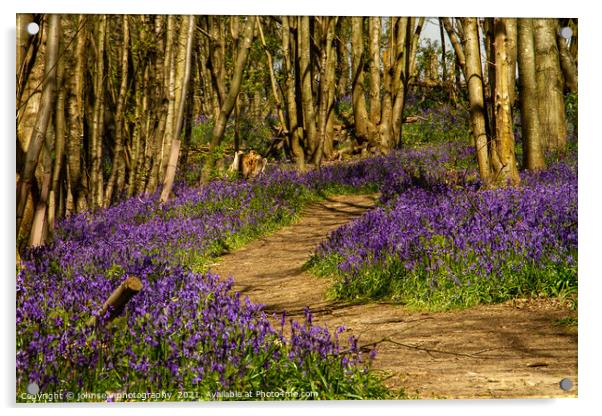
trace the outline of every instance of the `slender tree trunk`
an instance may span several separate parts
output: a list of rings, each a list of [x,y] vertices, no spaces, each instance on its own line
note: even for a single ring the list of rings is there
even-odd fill
[[[444,26],[449,38],[455,53],[458,62],[461,70],[464,74],[466,62],[464,51],[461,42],[453,28],[453,26],[450,18],[444,17],[439,20]]]
[[[52,234],[54,230],[57,208],[61,203],[57,196],[60,196],[60,179],[63,168],[64,151],[65,143],[65,101],[66,91],[64,83],[64,71],[65,67],[63,59],[59,59],[57,65],[57,96],[55,106],[55,132],[54,155],[54,162],[52,172],[52,182],[49,190],[47,222],[47,227],[50,234]]]
[[[506,29],[506,36],[505,47],[507,52],[508,66],[507,74],[509,90],[509,102],[511,111],[514,106],[516,100],[515,87],[514,89],[517,69],[516,67],[517,59],[517,18],[504,18]]]
[[[514,76],[510,84],[508,73],[510,72],[512,59],[509,55],[507,36],[507,23],[508,19],[500,18],[495,18],[494,23],[494,33],[495,41],[494,45],[495,53],[495,69],[496,73],[495,94],[496,136],[495,138],[496,148],[501,165],[501,169],[494,172],[494,181],[498,184],[505,186],[508,184],[515,186],[520,183],[520,179],[515,158],[512,116],[510,101],[510,91],[514,89]]]
[[[89,205],[94,208],[102,205],[103,178],[102,177],[102,140],[104,121],[104,95],[105,91],[104,86],[105,75],[104,62],[107,16],[101,14],[98,18],[96,38],[97,51],[96,60],[96,66],[94,72],[94,100],[92,121],[90,138],[91,172],[90,181],[92,193],[89,196]]]
[[[392,123],[393,135],[396,147],[399,147],[401,143],[402,127],[402,120],[409,80],[409,65],[411,57],[408,55],[415,52],[408,49],[409,44],[408,40],[411,33],[409,25],[409,18],[405,17],[400,17],[397,22],[396,45],[396,58],[393,85],[394,97],[395,95],[392,116]]]
[[[49,16],[49,25],[46,49],[46,55],[44,77],[46,81],[43,88],[41,107],[37,117],[29,144],[26,152],[24,165],[19,175],[19,179],[17,183],[16,234],[18,238],[24,211],[30,191],[32,187],[32,182],[35,181],[35,172],[39,157],[46,137],[46,133],[52,112],[54,93],[56,82],[60,20],[58,15],[54,14]]]
[[[301,146],[302,134],[302,129],[298,121],[297,114],[298,110],[296,105],[295,88],[295,78],[293,72],[292,62],[296,62],[296,58],[293,58],[290,46],[297,42],[291,42],[290,35],[290,29],[289,17],[283,15],[282,20],[282,46],[285,76],[286,101],[287,109],[289,146],[291,150],[293,160],[295,161],[299,169],[303,171],[305,163],[304,151]]]
[[[380,69],[381,65],[380,60],[380,43],[381,21],[381,17],[368,17],[369,35],[369,65],[370,75],[369,79],[370,103],[370,122],[375,126],[380,123],[381,109],[381,102]]]
[[[299,17],[298,34],[298,51],[301,81],[301,94],[304,130],[310,156],[314,153],[318,144],[316,124],[316,120],[312,88],[312,77],[310,57],[310,24],[308,16]]]
[[[201,183],[208,183],[211,173],[215,164],[215,150],[220,144],[224,134],[227,121],[233,109],[240,90],[244,70],[253,38],[254,27],[256,22],[255,17],[249,16],[243,27],[242,34],[242,38],[238,52],[229,89],[225,99],[220,109],[219,115],[212,130],[209,150],[210,154],[205,162],[201,177]]]
[[[446,57],[446,45],[443,25],[439,21],[439,31],[441,46],[441,60],[442,76],[442,80],[445,84],[448,80],[448,75]]]
[[[482,69],[480,49],[477,30],[477,23],[475,18],[463,18],[465,62],[465,77],[467,81],[469,97],[471,126],[473,136],[476,150],[480,176],[482,181],[485,186],[489,186],[490,168],[488,150],[488,138],[486,132],[484,95]]]
[[[391,122],[392,118],[394,94],[393,90],[394,78],[393,80],[394,63],[396,55],[394,36],[394,29],[397,18],[390,17],[388,20],[387,41],[387,46],[383,54],[383,90],[381,114],[379,124],[370,124],[378,130],[379,147],[384,152],[388,152],[394,146]]]
[[[535,59],[535,50],[533,28],[533,20],[529,18],[518,19],[518,65],[520,84],[521,123],[523,146],[523,161],[526,168],[530,170],[539,170],[545,168],[545,161],[541,143],[539,119]]]
[[[117,172],[119,172],[124,161],[123,160],[123,119],[124,107],[127,93],[128,75],[129,32],[128,15],[122,15],[123,35],[123,43],[121,53],[121,79],[115,113],[115,146],[114,155],[110,177],[108,181],[104,198],[104,206],[108,207],[112,201],[113,191],[117,177]]]
[[[336,52],[337,56],[337,71],[338,75],[337,94],[341,97],[347,95],[348,91],[350,71],[349,58],[349,53],[345,36],[349,23],[349,17],[339,17],[338,22],[338,28],[337,35],[335,39]]]
[[[271,54],[267,46],[264,36],[261,23],[259,16],[257,16],[257,28],[258,26],[261,42],[263,47],[266,55],[268,68],[268,72],[270,76],[270,82],[272,94],[276,105],[276,109],[279,121],[281,125],[281,129],[285,135],[287,133],[286,129],[286,123],[284,115],[282,108],[282,102],[279,91],[277,86],[276,79],[274,72],[274,68],[273,59]]]
[[[368,113],[366,108],[364,86],[363,53],[364,55],[363,42],[363,17],[352,17],[352,39],[351,43],[352,47],[352,100],[355,132],[357,137],[362,141],[367,141],[373,144],[377,144],[374,138],[369,133],[373,130],[369,123]]]
[[[176,89],[176,96],[177,108],[175,128],[171,146],[170,154],[160,199],[162,203],[166,202],[170,195],[175,177],[180,147],[180,132],[182,128],[185,100],[187,96],[187,90],[190,77],[190,68],[192,47],[195,25],[195,16],[186,16],[182,18],[182,23],[178,48],[177,60],[176,77],[179,81],[179,88]]]
[[[171,141],[174,136],[174,116],[176,103],[175,92],[176,74],[175,76],[176,65],[173,47],[176,30],[175,16],[171,15],[167,17],[167,30],[164,65],[164,72],[165,88],[167,92],[167,112],[164,132],[161,145],[160,164],[159,169],[160,175],[164,180],[166,167],[168,162],[169,152],[172,143]]]
[[[562,80],[554,23],[552,19],[534,19],[536,69],[537,79],[539,117],[542,135],[546,144],[547,149],[562,152],[566,147],[567,131]]]
[[[328,121],[332,112],[331,93],[335,87],[333,74],[330,70],[333,61],[332,44],[334,36],[334,30],[336,23],[336,17],[332,18],[323,16],[321,17],[322,23],[322,30],[325,34],[324,39],[325,44],[322,49],[320,77],[320,104],[319,102],[320,123],[319,142],[313,156],[314,163],[320,168],[324,150],[324,145],[326,141],[327,129]]]
[[[82,182],[84,181],[82,174],[82,153],[84,134],[84,119],[83,115],[84,107],[84,75],[86,56],[86,43],[87,34],[86,25],[87,17],[79,14],[77,22],[78,31],[76,37],[75,50],[73,54],[74,60],[70,82],[70,94],[68,102],[68,125],[67,154],[68,198],[72,202],[67,204],[67,212],[80,212],[87,209],[87,201]]]

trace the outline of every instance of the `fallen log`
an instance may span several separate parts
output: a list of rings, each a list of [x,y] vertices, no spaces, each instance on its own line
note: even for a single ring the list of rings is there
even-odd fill
[[[109,315],[107,322],[112,320],[123,312],[126,305],[133,296],[142,290],[143,285],[140,279],[134,276],[128,276],[112,293],[104,303],[98,315],[102,317],[109,311]],[[94,326],[98,321],[96,316],[92,316],[87,323],[88,326]]]

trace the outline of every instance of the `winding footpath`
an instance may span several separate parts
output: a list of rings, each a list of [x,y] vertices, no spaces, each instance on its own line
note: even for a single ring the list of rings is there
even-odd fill
[[[344,325],[348,334],[357,336],[364,352],[376,348],[377,352],[374,368],[386,377],[385,384],[393,388],[403,387],[410,398],[494,398],[577,397],[577,328],[558,324],[558,320],[577,315],[555,300],[518,300],[496,305],[481,305],[470,309],[437,313],[408,311],[404,306],[385,303],[349,304],[328,300],[326,294],[329,287],[328,279],[319,278],[303,271],[303,266],[317,246],[331,231],[361,215],[375,204],[377,195],[352,195],[333,197],[305,208],[298,222],[250,243],[244,247],[220,257],[211,269],[222,276],[234,278],[234,289],[249,297],[253,302],[263,304],[268,315],[275,313],[279,317],[285,310],[288,317],[302,320],[304,308],[309,305],[314,315],[314,321],[331,329]],[[568,377],[573,385],[569,391],[562,390],[558,382]]]

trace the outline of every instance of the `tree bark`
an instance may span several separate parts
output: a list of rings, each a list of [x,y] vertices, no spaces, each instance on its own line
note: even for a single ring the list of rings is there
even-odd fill
[[[510,84],[508,74],[511,70],[512,66],[512,59],[509,54],[508,48],[507,27],[508,19],[502,18],[494,18],[495,80],[495,100],[496,134],[495,140],[496,144],[496,150],[501,164],[500,169],[494,172],[494,182],[505,187],[508,184],[515,186],[520,183],[520,178],[517,167],[515,156],[512,116],[510,101],[510,91],[514,89],[514,76]]]
[[[227,121],[233,109],[240,90],[244,70],[253,38],[254,27],[256,22],[254,17],[248,16],[243,28],[242,33],[242,39],[240,43],[229,89],[211,133],[210,145],[209,150],[210,154],[205,162],[201,177],[201,183],[206,183],[210,180],[211,173],[215,164],[214,154],[216,149],[220,144],[224,134]]]
[[[182,18],[182,24],[179,41],[177,59],[176,78],[179,82],[179,87],[175,91],[177,107],[175,127],[173,136],[171,142],[170,154],[160,199],[162,203],[167,201],[172,189],[176,171],[180,147],[180,133],[182,129],[183,117],[188,85],[190,77],[190,65],[195,24],[195,16],[186,16]]]
[[[123,35],[123,43],[121,51],[121,78],[115,113],[115,141],[114,156],[112,164],[111,173],[108,181],[104,198],[104,206],[108,207],[112,201],[113,191],[117,177],[117,172],[119,172],[124,161],[123,160],[123,121],[124,107],[127,94],[128,74],[129,29],[128,20],[128,15],[122,15]]]
[[[548,150],[563,152],[566,147],[567,131],[561,71],[554,24],[553,19],[534,19],[535,43],[535,56],[537,80],[539,117],[542,136]]]
[[[488,150],[488,138],[486,133],[485,112],[482,69],[480,49],[477,30],[477,23],[475,18],[463,18],[464,43],[465,59],[465,77],[467,81],[469,97],[471,126],[476,151],[480,177],[485,186],[489,186],[490,168]]]
[[[59,182],[63,168],[64,151],[65,143],[65,101],[66,91],[64,83],[64,71],[65,67],[63,58],[58,60],[57,67],[57,96],[55,106],[55,132],[54,155],[54,161],[52,171],[52,180],[49,192],[48,203],[47,226],[49,234],[53,233],[57,210],[57,206],[60,207],[62,201],[56,197],[60,195],[60,189],[61,183]]]
[[[24,211],[33,181],[35,181],[35,171],[43,144],[46,137],[46,133],[52,112],[57,67],[60,19],[58,15],[53,14],[49,16],[49,25],[46,52],[46,56],[44,73],[45,83],[43,87],[41,105],[26,153],[23,167],[19,175],[19,179],[17,183],[16,232],[18,238]]]
[[[370,103],[370,122],[374,125],[378,125],[380,122],[381,110],[381,100],[380,69],[381,65],[380,60],[380,43],[381,21],[381,17],[368,17],[369,35],[369,67],[370,75],[369,79]]]
[[[311,58],[310,53],[311,49],[310,36],[310,23],[308,15],[297,18],[299,19],[298,32],[298,45],[297,50],[299,58],[299,68],[301,80],[301,95],[303,118],[304,135],[306,139],[307,147],[310,156],[314,153],[318,144],[316,121],[312,88]]]
[[[66,149],[67,153],[68,200],[67,209],[68,213],[75,212],[80,212],[87,209],[87,199],[84,190],[82,172],[82,154],[84,130],[83,109],[84,111],[84,73],[86,57],[87,29],[86,31],[87,16],[79,15],[77,21],[78,32],[76,34],[75,49],[73,53],[73,66],[69,86],[68,113],[68,132]]]
[[[536,76],[535,57],[535,50],[533,28],[533,19],[529,18],[522,18],[518,20],[518,65],[520,85],[521,124],[523,147],[523,162],[525,167],[530,170],[539,170],[545,168],[545,161],[541,143],[539,119]]]
[[[323,16],[321,17],[323,34],[325,32],[324,41],[325,45],[323,45],[321,53],[320,78],[320,103],[319,101],[320,125],[319,140],[313,156],[313,161],[320,168],[324,150],[324,145],[326,141],[327,129],[328,121],[332,113],[332,109],[333,101],[330,99],[335,87],[333,74],[330,69],[333,61],[332,44],[334,36],[334,28],[336,24],[336,17],[332,18]]]
[[[301,146],[302,134],[302,129],[298,121],[297,114],[298,110],[296,105],[295,88],[295,78],[293,72],[292,62],[296,61],[290,47],[296,43],[290,39],[290,29],[289,17],[283,15],[282,20],[282,42],[283,60],[285,75],[286,103],[287,109],[289,146],[291,150],[293,160],[295,161],[299,169],[303,171],[305,163],[304,151]]]
[[[360,141],[367,141],[371,143],[376,144],[375,138],[371,137],[370,131],[373,130],[369,123],[368,113],[366,108],[364,86],[364,77],[363,62],[364,58],[363,37],[363,17],[352,17],[352,39],[351,43],[352,47],[352,101],[354,120],[355,133]]]
[[[257,18],[257,26],[259,30],[260,38],[267,60],[268,72],[270,76],[270,84],[273,97],[276,105],[276,109],[281,128],[284,134],[288,133],[286,130],[286,123],[284,115],[282,109],[282,102],[279,91],[277,86],[276,79],[274,72],[274,67],[272,55],[267,46],[264,36],[261,23],[259,15]]]

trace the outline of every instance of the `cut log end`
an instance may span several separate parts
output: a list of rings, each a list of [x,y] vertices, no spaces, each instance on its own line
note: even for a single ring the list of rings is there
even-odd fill
[[[139,278],[135,276],[128,276],[111,294],[105,302],[99,312],[99,316],[104,316],[108,311],[109,313],[108,321],[110,321],[122,313],[127,303],[133,296],[142,290],[143,284]],[[94,326],[98,321],[95,315],[87,322],[88,326]]]

